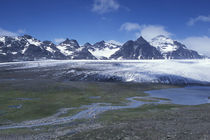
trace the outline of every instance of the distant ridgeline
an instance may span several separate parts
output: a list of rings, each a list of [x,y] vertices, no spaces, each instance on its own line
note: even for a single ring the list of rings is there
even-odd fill
[[[80,60],[78,59],[99,60],[110,60],[108,59],[121,60],[156,59],[201,59],[205,57],[197,53],[196,51],[187,49],[186,46],[178,42],[164,36],[158,36],[150,41],[152,42],[148,42],[142,37],[141,37],[134,41],[130,40],[122,45],[103,41],[93,44],[87,43],[82,46],[80,46],[76,40],[67,39],[63,42],[57,45],[56,45],[50,41],[41,41],[36,39],[29,35],[25,35],[17,37],[1,36],[0,39],[0,62],[19,61],[29,61],[47,59],[55,59],[62,60],[75,59]]]

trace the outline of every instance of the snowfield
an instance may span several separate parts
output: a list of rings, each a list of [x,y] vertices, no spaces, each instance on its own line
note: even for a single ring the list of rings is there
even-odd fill
[[[45,60],[41,61],[21,62],[1,63],[0,68],[17,69],[25,69],[23,70],[32,69],[44,69],[48,68],[50,70],[57,70],[54,75],[55,76],[68,75],[70,81],[73,76],[79,78],[78,80],[95,80],[100,81],[109,80],[115,80],[127,82],[153,83],[179,84],[210,84],[210,60],[208,59],[202,60]]]

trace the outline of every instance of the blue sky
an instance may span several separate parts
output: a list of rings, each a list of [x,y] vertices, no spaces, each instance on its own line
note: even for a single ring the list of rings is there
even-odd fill
[[[0,35],[16,35],[29,34],[41,40],[49,40],[58,42],[64,39],[64,38],[77,39],[80,44],[87,42],[94,43],[101,40],[115,40],[123,43],[124,42],[131,39],[135,39],[141,35],[148,40],[159,34],[163,34],[174,39],[179,40],[187,44],[190,48],[198,50],[202,53],[210,54],[210,7],[209,9],[210,1],[208,0],[0,0]]]

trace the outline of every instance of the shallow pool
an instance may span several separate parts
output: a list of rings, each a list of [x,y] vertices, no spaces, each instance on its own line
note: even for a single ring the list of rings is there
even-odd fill
[[[210,86],[190,86],[183,88],[178,88],[164,89],[148,91],[144,92],[147,93],[152,97],[161,98],[165,98],[170,99],[172,103],[176,104],[185,105],[196,105],[210,103]]]

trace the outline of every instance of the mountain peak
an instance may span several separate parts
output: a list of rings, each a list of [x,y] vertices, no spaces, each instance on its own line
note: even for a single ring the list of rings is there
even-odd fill
[[[49,45],[50,44],[54,44],[50,41],[46,40],[44,41],[43,42],[43,43]]]
[[[158,49],[161,53],[162,54],[164,54],[175,51],[179,48],[174,42],[175,41],[167,37],[164,36],[164,35],[160,35],[152,39],[152,42],[151,40],[150,44]]]
[[[122,43],[114,40],[110,40],[106,42],[112,44],[119,46],[122,46]]]
[[[141,39],[139,40],[145,39],[141,36],[136,40],[138,40]]]
[[[140,40],[145,40],[141,35],[137,40],[137,41]]]
[[[163,35],[159,35],[154,38],[169,38]]]
[[[66,38],[66,40],[60,43],[65,44],[69,44],[70,43],[70,39],[68,38]]]
[[[31,39],[34,38],[30,35],[25,34],[25,35],[22,36],[27,39]]]
[[[106,42],[103,40],[99,42],[96,43],[100,44],[104,44]]]
[[[88,47],[89,46],[93,46],[88,42],[86,43],[82,46]]]
[[[98,48],[103,48],[105,45],[105,41],[103,40],[99,42],[97,42],[93,45]]]
[[[78,42],[76,40],[72,39],[66,38],[67,39],[59,44],[68,44],[76,46],[79,46]]]
[[[136,41],[136,42],[141,43],[148,43],[141,35]]]

